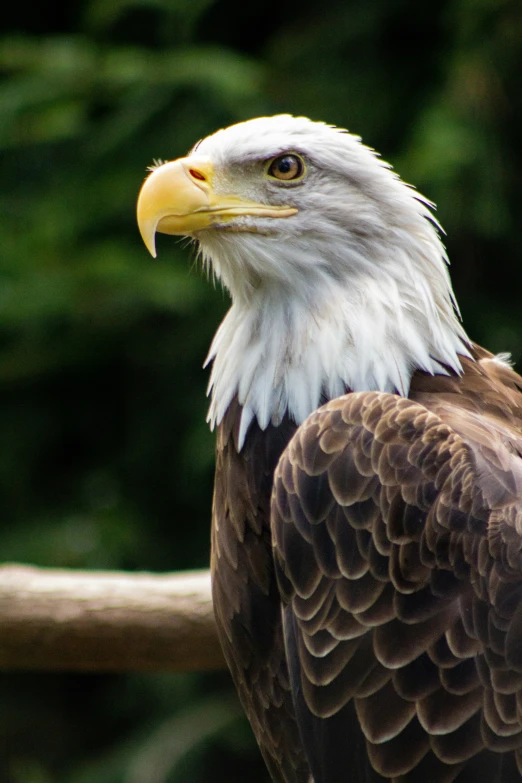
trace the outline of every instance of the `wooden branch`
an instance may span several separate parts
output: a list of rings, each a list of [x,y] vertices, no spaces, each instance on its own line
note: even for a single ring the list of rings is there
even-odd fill
[[[214,621],[208,571],[190,571],[173,574],[54,570],[11,564],[0,567],[0,670],[125,671],[135,670],[166,671],[208,670],[222,668],[224,664]]]

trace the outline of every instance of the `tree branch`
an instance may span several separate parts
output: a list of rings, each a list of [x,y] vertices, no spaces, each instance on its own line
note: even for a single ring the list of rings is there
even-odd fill
[[[0,566],[0,669],[83,671],[180,671],[217,669],[224,666],[213,614],[209,571],[190,571],[173,574],[162,574],[57,570],[11,564]]]

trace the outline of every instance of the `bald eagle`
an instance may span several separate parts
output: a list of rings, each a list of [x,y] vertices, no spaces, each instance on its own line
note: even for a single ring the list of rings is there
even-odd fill
[[[522,778],[522,381],[503,356],[495,357],[469,340],[461,324],[447,269],[447,258],[429,202],[404,183],[356,135],[304,118],[285,115],[251,120],[219,131],[197,144],[187,157],[157,166],[147,178],[138,199],[138,220],[144,242],[154,256],[156,231],[195,238],[202,261],[230,292],[232,304],[211,345],[207,361],[211,365],[209,422],[217,431],[217,459],[213,506],[211,562],[216,619],[226,660],[273,781],[280,783],[511,783]]]

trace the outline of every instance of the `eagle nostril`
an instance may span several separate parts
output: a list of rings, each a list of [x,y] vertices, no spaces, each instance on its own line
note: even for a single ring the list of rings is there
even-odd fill
[[[206,181],[206,176],[202,173],[196,169],[191,168],[189,171],[190,175],[195,179],[202,181]]]

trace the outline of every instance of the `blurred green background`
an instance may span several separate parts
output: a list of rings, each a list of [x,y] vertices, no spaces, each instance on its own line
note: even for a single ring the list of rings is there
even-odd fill
[[[200,138],[222,126],[257,115],[287,111],[327,121],[359,133],[438,206],[438,216],[446,230],[455,287],[469,334],[494,351],[507,350],[522,359],[522,270],[519,234],[522,223],[522,3],[518,0],[395,0],[333,0],[320,6],[313,0],[216,0],[75,0],[63,5],[34,2],[3,5],[0,39],[0,500],[0,551],[3,559],[64,567],[172,570],[207,566],[214,441],[205,424],[207,372],[200,369],[214,331],[227,306],[227,297],[204,281],[185,243],[159,236],[159,261],[149,258],[134,226],[135,199],[148,165],[156,158],[167,159],[183,154]],[[0,674],[0,783],[214,783],[218,781],[268,781],[259,757],[225,675],[58,675]]]

